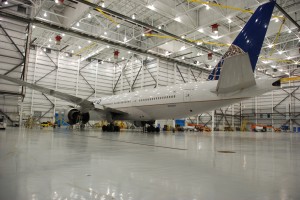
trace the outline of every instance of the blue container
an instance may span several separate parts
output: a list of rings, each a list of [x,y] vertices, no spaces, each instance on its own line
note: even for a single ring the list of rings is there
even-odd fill
[[[293,132],[297,132],[297,127],[293,127]]]
[[[182,126],[181,127],[185,126],[185,120],[181,120],[177,119],[175,120],[175,124]]]
[[[300,127],[297,127],[297,132],[299,132],[300,134]]]

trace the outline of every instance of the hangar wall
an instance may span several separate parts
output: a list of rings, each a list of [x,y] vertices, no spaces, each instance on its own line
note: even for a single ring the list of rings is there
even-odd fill
[[[16,78],[23,78],[22,72],[25,72],[24,65],[25,61],[25,52],[27,40],[27,24],[6,18],[2,17],[0,19],[0,62],[1,66],[0,69],[0,73]],[[22,97],[24,93],[21,87],[13,83],[2,80],[0,80],[0,115],[5,115],[7,119],[9,125],[15,124],[19,122],[19,115],[18,102]]]
[[[31,83],[35,83],[44,87],[57,90],[66,93],[83,98],[93,99],[94,98],[112,94],[113,78],[113,65],[108,63],[101,64],[98,60],[90,61],[91,62],[85,61],[80,62],[80,57],[76,56],[70,57],[68,54],[57,51],[50,50],[47,48],[34,47],[30,52],[27,81]],[[43,121],[52,120],[55,112],[62,112],[70,106],[76,106],[48,95],[44,95],[41,93],[27,88],[25,97],[22,106],[23,119],[27,119],[31,115],[39,118]]]

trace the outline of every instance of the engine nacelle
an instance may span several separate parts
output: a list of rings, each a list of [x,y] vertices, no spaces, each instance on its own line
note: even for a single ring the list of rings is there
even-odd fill
[[[67,120],[68,124],[73,125],[80,122],[80,123],[84,124],[88,123],[89,119],[90,121],[90,117],[89,113],[85,113],[79,112],[81,111],[75,108],[72,109],[70,109],[67,113]]]

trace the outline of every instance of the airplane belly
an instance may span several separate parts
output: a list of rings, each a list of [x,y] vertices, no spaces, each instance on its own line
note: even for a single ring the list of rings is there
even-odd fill
[[[164,104],[144,106],[138,106],[125,109],[121,110],[129,114],[124,120],[140,120],[142,121],[162,119],[169,119],[182,118],[199,114],[205,112],[212,110],[244,100],[239,98],[240,99],[217,100],[208,101],[188,102],[184,102],[173,104]]]

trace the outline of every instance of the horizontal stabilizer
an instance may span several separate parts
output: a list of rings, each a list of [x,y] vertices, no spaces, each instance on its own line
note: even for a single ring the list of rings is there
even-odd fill
[[[255,85],[256,84],[251,64],[248,53],[243,53],[245,54],[241,54],[224,59],[220,77],[218,81],[217,87],[216,90],[217,93],[228,93],[238,91]]]

